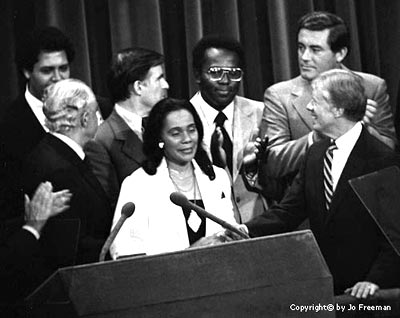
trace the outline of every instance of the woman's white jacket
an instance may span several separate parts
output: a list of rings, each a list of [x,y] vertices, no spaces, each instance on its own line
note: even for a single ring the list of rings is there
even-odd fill
[[[170,194],[176,190],[169,176],[167,165],[164,157],[155,175],[148,175],[141,167],[123,181],[113,220],[113,227],[121,217],[121,208],[128,202],[133,202],[136,207],[134,214],[126,220],[110,249],[111,255],[114,259],[123,256],[144,253],[148,255],[181,250],[189,247],[189,242],[184,215],[181,207],[177,206],[170,201]],[[236,223],[234,217],[231,199],[231,188],[229,178],[225,170],[214,166],[216,178],[211,181],[207,175],[203,173],[197,163],[193,160],[194,171],[205,209],[209,212],[232,224]],[[222,230],[221,226],[211,220],[206,219],[206,237]]]

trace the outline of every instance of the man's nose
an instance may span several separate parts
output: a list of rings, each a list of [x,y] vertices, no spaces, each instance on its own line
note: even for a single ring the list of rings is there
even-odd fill
[[[62,79],[63,79],[61,75],[61,72],[60,71],[56,69],[57,70],[54,70],[52,78],[53,82],[57,82],[61,80]]]
[[[219,81],[219,83],[225,84],[229,84],[230,82],[230,80],[228,76],[227,72],[223,72],[222,78]]]
[[[307,47],[301,54],[301,59],[306,60],[310,60],[310,51]]]
[[[306,107],[308,111],[311,111],[311,113],[314,109],[313,103],[311,102],[309,102]]]
[[[162,82],[162,88],[165,89],[169,89],[169,85],[166,79],[163,79]]]

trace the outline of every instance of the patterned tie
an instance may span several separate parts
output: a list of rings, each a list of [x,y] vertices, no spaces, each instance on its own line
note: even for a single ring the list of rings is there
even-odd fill
[[[214,121],[216,127],[220,127],[223,137],[223,144],[222,146],[225,151],[226,155],[227,165],[230,172],[232,175],[232,155],[233,147],[232,142],[229,135],[224,127],[224,123],[227,118],[223,112],[219,112]],[[218,148],[218,138],[215,130],[211,138],[211,146],[210,148],[213,161],[214,164],[219,167],[225,168],[222,162]]]
[[[333,151],[338,148],[337,147],[334,141],[335,140],[331,140],[330,146],[328,148],[324,157],[324,169],[323,167],[324,175],[324,189],[326,210],[329,211],[330,206],[333,194],[333,184],[332,177],[331,173],[333,156]]]

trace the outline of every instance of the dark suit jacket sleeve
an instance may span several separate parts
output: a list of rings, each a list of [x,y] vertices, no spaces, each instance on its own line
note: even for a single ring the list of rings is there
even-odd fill
[[[282,177],[300,169],[302,161],[305,155],[308,144],[308,134],[298,139],[292,140],[289,124],[287,110],[284,106],[277,93],[270,88],[265,91],[264,98],[264,105],[265,103],[260,132],[260,136],[264,137],[266,133],[269,138],[269,148],[268,161],[263,165],[263,169],[266,175],[273,177]]]
[[[40,268],[40,260],[34,257],[39,249],[39,243],[32,233],[21,228],[3,242],[0,247],[0,278],[1,282],[0,295],[0,299],[8,301],[14,300],[24,296],[34,287],[38,285],[42,280],[46,278],[47,273],[44,268]]]
[[[374,136],[381,141],[386,144],[393,149],[397,141],[394,125],[392,110],[389,101],[389,97],[387,93],[387,86],[385,80],[379,79],[378,85],[376,85],[371,97],[378,104],[377,108],[377,112],[372,123],[367,126],[368,131]]]
[[[382,288],[389,288],[398,287],[400,283],[400,258],[395,252],[391,245],[387,242],[386,238],[382,235],[380,244],[381,246],[380,251],[369,272],[367,275],[365,280],[375,283]]]
[[[273,206],[262,214],[245,223],[248,228],[251,237],[255,237],[281,233],[291,231],[295,229],[306,219],[307,215],[305,203],[304,186],[305,181],[303,177],[304,173],[302,168],[294,180],[292,185],[289,191],[279,204]]]
[[[107,195],[108,198],[111,203],[115,204],[117,201],[119,193],[119,184],[117,174],[114,165],[110,156],[106,148],[103,144],[97,141],[93,140],[85,144],[85,152],[90,160],[90,164],[93,172],[95,176],[96,176]],[[115,206],[111,206],[112,210],[116,207]]]

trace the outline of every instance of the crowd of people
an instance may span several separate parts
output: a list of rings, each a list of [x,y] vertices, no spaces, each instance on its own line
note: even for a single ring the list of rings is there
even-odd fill
[[[0,277],[8,282],[1,287],[1,301],[13,302],[26,296],[56,269],[64,266],[97,262],[102,247],[127,202],[135,203],[135,212],[123,225],[110,248],[108,260],[140,254],[149,255],[220,243],[239,238],[236,234],[198,213],[170,202],[170,193],[181,192],[191,202],[253,237],[293,231],[307,220],[333,277],[335,294],[345,293],[365,298],[380,289],[400,286],[400,257],[350,186],[347,180],[394,165],[400,166],[392,112],[384,80],[374,75],[350,70],[342,64],[352,47],[348,29],[341,17],[325,12],[311,12],[300,19],[297,34],[299,76],[273,85],[265,90],[264,102],[249,99],[238,95],[241,81],[246,74],[243,49],[237,40],[217,35],[203,37],[193,48],[193,72],[199,89],[190,100],[168,97],[169,86],[164,71],[164,58],[160,53],[137,47],[123,49],[114,54],[107,80],[111,100],[98,96],[82,81],[70,78],[70,69],[75,53],[70,41],[60,30],[50,27],[35,30],[16,55],[18,67],[26,79],[26,90],[9,106],[0,124],[0,210],[1,216]]]

